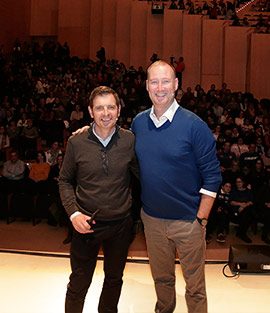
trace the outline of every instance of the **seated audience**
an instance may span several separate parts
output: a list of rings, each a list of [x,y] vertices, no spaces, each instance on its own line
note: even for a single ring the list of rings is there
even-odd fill
[[[0,90],[0,119],[1,125],[9,124],[7,132],[11,146],[19,149],[21,158],[34,160],[36,152],[36,139],[39,135],[40,127],[42,139],[46,139],[46,145],[56,140],[62,145],[64,130],[69,130],[71,113],[79,104],[83,110],[73,113],[80,115],[78,120],[72,118],[71,123],[83,122],[79,127],[90,122],[87,111],[89,91],[103,83],[113,87],[119,94],[123,108],[119,120],[123,127],[129,127],[134,114],[151,106],[145,87],[146,74],[142,67],[136,69],[132,66],[127,70],[124,64],[114,60],[107,60],[103,62],[70,57],[69,53],[64,53],[65,49],[60,43],[56,45],[51,41],[47,41],[42,47],[36,42],[31,42],[28,47],[20,57],[14,55],[12,59],[6,61],[5,72],[0,68],[4,88]],[[257,100],[252,94],[238,91],[231,92],[224,81],[221,86],[211,85],[210,89],[206,94],[199,84],[194,88],[189,86],[184,94],[180,89],[177,93],[177,100],[185,107],[201,117],[208,125],[216,139],[216,146],[222,166],[224,182],[230,182],[235,188],[235,179],[241,174],[257,195],[254,200],[259,199],[256,180],[260,181],[257,160],[259,155],[266,166],[270,166],[270,99]],[[217,3],[213,2],[210,6],[222,14],[228,13],[231,17],[235,16],[234,7],[238,4],[225,4],[222,0]],[[178,6],[190,13],[201,13],[190,0],[186,2],[179,0]],[[57,151],[52,146],[46,154],[49,162],[56,165]],[[14,82],[21,81],[21,73],[25,73],[23,84],[19,85],[14,96]],[[22,119],[19,124],[22,129],[22,134],[18,143],[18,131],[17,122]],[[231,145],[227,156],[223,146],[229,146],[227,142]],[[210,12],[208,3],[204,2],[203,9]],[[25,126],[26,113],[28,118]],[[241,169],[239,167],[238,157],[240,161]],[[268,238],[264,231],[264,238]],[[83,111],[83,120],[80,118]],[[38,184],[33,179],[34,185]]]
[[[238,158],[244,153],[249,151],[248,148],[248,147],[244,142],[242,137],[238,137],[237,142],[238,143],[234,143],[231,147],[231,152],[235,153],[236,157],[237,158]]]
[[[46,162],[53,166],[56,164],[57,164],[57,157],[62,154],[62,152],[59,148],[59,142],[57,141],[53,141],[52,145],[51,143],[51,148],[45,152],[46,160]]]
[[[36,195],[37,194],[47,193],[48,191],[48,187],[47,180],[49,176],[50,170],[50,164],[46,162],[46,157],[44,152],[42,151],[38,151],[37,154],[36,162],[34,163],[29,164],[29,170],[30,170],[27,183],[29,192]]]
[[[263,223],[263,227],[262,231],[261,238],[266,244],[270,244],[270,240],[269,236],[270,232],[270,169],[269,167],[267,173],[268,171],[267,179],[258,191],[258,201],[257,205],[258,205],[257,209],[258,213],[258,220]]]
[[[8,136],[10,141],[10,146],[15,149],[18,149],[19,147],[19,141],[20,129],[17,127],[16,122],[15,120],[11,120],[6,130]]]
[[[251,124],[249,119],[245,117],[243,125],[241,126],[241,130],[243,134],[245,141],[248,142],[253,135],[254,131],[254,126]]]
[[[83,114],[83,110],[82,112],[81,107],[78,103],[77,105],[76,103],[75,108],[71,113],[70,118],[70,131],[72,132],[81,127],[82,125],[82,121],[84,116]]]
[[[238,117],[235,118],[235,123],[238,127],[239,125],[241,128],[244,123],[244,112],[245,111],[241,110],[240,109]]]
[[[223,181],[230,182],[230,184],[234,187],[235,187],[235,183],[236,177],[240,175],[240,169],[239,160],[235,159],[231,161],[231,165],[230,168],[223,172],[222,173]]]
[[[20,161],[19,156],[16,151],[12,150],[10,153],[10,159],[4,163],[3,170],[3,176],[6,180],[7,184],[8,182],[9,188],[7,188],[11,191],[16,191],[18,184],[18,182],[20,182],[23,180],[25,171],[25,164],[21,159]]]
[[[26,159],[33,159],[33,157],[36,152],[36,141],[39,134],[38,133],[37,127],[33,125],[33,120],[28,118],[27,122],[27,126],[23,128],[22,133],[21,131],[20,154]]]
[[[229,141],[225,141],[222,148],[222,151],[221,151],[217,153],[217,157],[220,163],[221,172],[224,172],[225,170],[230,168],[232,160],[236,159],[235,153],[231,152],[231,145]]]
[[[259,136],[257,137],[256,138],[256,151],[261,157],[264,154],[265,150],[264,145],[265,147],[264,143],[264,139],[263,136]]]
[[[4,125],[0,125],[0,161],[4,162],[6,158],[5,156],[6,152],[6,147],[7,149],[10,145],[10,143],[9,136],[8,136]]]
[[[21,128],[19,129],[21,130],[24,128],[22,127],[27,127],[27,121],[28,119],[27,114],[28,113],[24,112],[21,114],[21,118],[20,118],[17,123],[17,127]]]
[[[46,101],[43,99],[41,100],[45,101],[41,103],[40,107],[40,111],[41,113],[39,119],[39,123],[38,123],[40,131],[40,135],[46,142],[47,143],[52,141],[54,137],[54,131],[55,127],[54,114],[55,114],[53,110],[51,105],[46,105],[44,102]]]
[[[252,241],[247,235],[248,229],[252,223],[255,219],[254,205],[253,196],[251,190],[245,187],[245,183],[243,177],[237,177],[235,183],[236,187],[232,189],[229,200],[229,211],[230,221],[239,224],[238,230],[236,235],[242,240],[247,243],[251,243]]]
[[[261,155],[261,157],[265,166],[265,167],[270,166],[270,148],[265,148],[264,152],[265,153]]]
[[[23,161],[19,159],[19,155],[16,151],[12,150],[10,153],[10,159],[4,163],[3,170],[3,176],[0,176],[0,201],[2,204],[0,207],[7,209],[7,205],[8,195],[20,191],[24,182],[25,166],[24,162]]]
[[[240,165],[243,166],[245,165],[249,167],[250,168],[252,168],[255,162],[259,157],[259,155],[256,151],[256,145],[254,143],[250,143],[248,147],[248,151],[241,154],[239,159],[240,161]]]
[[[219,190],[209,217],[207,226],[206,231],[206,242],[209,243],[212,239],[212,234],[215,228],[217,229],[217,236],[216,241],[220,243],[226,243],[226,233],[229,227],[229,208],[228,208],[230,196],[231,188],[231,183],[223,181]]]
[[[48,223],[52,225],[58,225],[63,226],[63,225],[67,227],[67,236],[62,243],[66,244],[71,242],[73,228],[70,220],[63,206],[60,198],[58,184],[60,171],[62,166],[64,155],[60,153],[57,157],[56,163],[55,165],[51,167],[49,178],[49,192],[52,197],[52,203],[49,208],[48,210],[49,212],[49,216]]]
[[[263,162],[261,158],[258,158],[255,162],[251,171],[250,178],[250,182],[252,193],[253,193],[254,203],[256,207],[259,200],[258,195],[259,191],[265,183],[267,179],[267,177],[265,171]]]

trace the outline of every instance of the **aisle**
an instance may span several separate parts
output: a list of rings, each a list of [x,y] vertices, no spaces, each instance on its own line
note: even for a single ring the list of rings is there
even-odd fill
[[[67,282],[70,271],[68,258],[62,258],[0,253],[0,292],[1,296],[0,313],[64,313],[64,300]],[[209,304],[209,313],[270,313],[270,301],[269,293],[270,287],[270,275],[242,275],[238,278],[229,279],[224,277],[222,273],[222,264],[215,265],[209,264],[206,268],[207,287]],[[155,301],[155,294],[149,269],[149,265],[128,263],[126,267],[122,294],[119,306],[119,313],[152,313]],[[95,313],[103,280],[102,261],[98,261],[96,270],[92,285],[87,296],[84,313]],[[177,305],[175,313],[186,313],[184,298],[184,286],[180,266],[177,264]]]

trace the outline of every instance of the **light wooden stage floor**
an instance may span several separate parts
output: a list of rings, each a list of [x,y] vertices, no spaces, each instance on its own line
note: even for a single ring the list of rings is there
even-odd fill
[[[68,258],[24,255],[20,254],[0,253],[0,313],[64,313],[64,301],[70,268]],[[242,274],[237,278],[226,278],[222,273],[223,264],[206,264],[206,274],[209,309],[209,313],[270,313],[270,275],[252,274]],[[125,271],[124,282],[119,307],[119,313],[148,313],[153,312],[155,301],[155,293],[148,264],[127,263]],[[98,261],[93,281],[86,299],[84,313],[92,313],[97,312],[97,305],[103,279],[102,261]],[[175,313],[187,313],[184,297],[184,285],[180,266],[176,264],[177,280],[177,305]]]
[[[62,243],[67,234],[67,230],[63,227],[54,227],[47,225],[45,221],[43,221],[35,226],[32,226],[31,222],[23,222],[23,221],[18,220],[8,225],[5,220],[0,220],[0,251],[9,252],[15,250],[25,252],[33,252],[61,254],[69,255],[70,245],[65,245]],[[212,242],[207,245],[206,254],[206,261],[221,261],[225,262],[228,260],[230,244],[246,244],[235,236],[235,229],[232,227],[228,236],[225,244],[221,244],[217,243],[214,237]],[[148,259],[144,235],[142,229],[142,224],[140,226],[129,250],[129,256],[135,258],[141,258]],[[265,243],[261,241],[261,230],[255,235],[251,233],[249,235],[253,240],[253,244],[261,245]]]

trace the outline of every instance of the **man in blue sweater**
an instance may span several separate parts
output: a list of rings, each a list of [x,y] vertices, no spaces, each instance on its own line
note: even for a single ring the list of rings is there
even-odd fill
[[[216,149],[213,135],[206,124],[197,116],[179,106],[175,99],[175,93],[178,88],[178,81],[176,77],[174,68],[167,63],[160,60],[149,66],[147,73],[147,89],[153,104],[152,108],[137,115],[133,121],[131,129],[136,136],[136,151],[140,166],[143,208],[141,214],[144,225],[149,259],[157,296],[155,312],[164,313],[170,313],[174,311],[176,303],[175,278],[175,250],[176,248],[181,262],[183,274],[186,284],[186,301],[189,313],[207,313],[207,305],[204,267],[205,259],[205,226],[218,189],[221,182],[220,168],[216,156]]]

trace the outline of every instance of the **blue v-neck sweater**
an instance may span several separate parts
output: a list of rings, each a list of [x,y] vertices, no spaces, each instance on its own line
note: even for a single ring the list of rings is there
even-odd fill
[[[221,182],[221,177],[219,163],[216,156],[216,148],[214,138],[206,123],[201,120],[197,115],[179,106],[173,118],[172,122],[168,121],[160,127],[156,128],[149,115],[150,109],[138,114],[134,119],[131,128],[136,136],[136,143],[135,147],[140,167],[143,208],[148,215],[155,217],[168,219],[195,220],[199,206],[201,197],[200,190],[202,188],[216,193]]]

